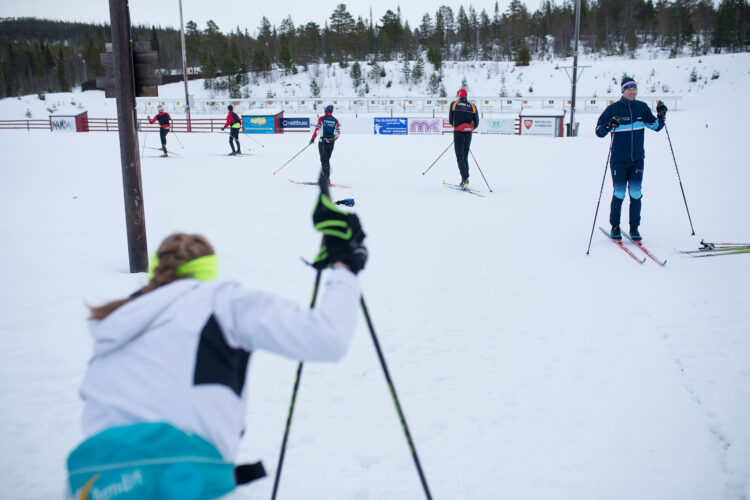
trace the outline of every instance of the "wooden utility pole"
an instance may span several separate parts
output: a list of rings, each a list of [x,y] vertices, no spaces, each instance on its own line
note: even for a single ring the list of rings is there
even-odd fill
[[[574,54],[572,77],[572,87],[571,110],[569,130],[569,136],[575,136],[575,116],[576,96],[578,61],[579,27],[580,27],[580,14],[581,4],[580,0],[576,0],[576,5],[574,45]]]
[[[188,78],[186,58],[185,38],[183,17],[182,4],[182,0],[179,0],[180,22],[182,57],[183,75],[184,79],[185,97],[186,100],[185,107],[187,122],[187,132],[191,132],[190,104],[188,86]]]
[[[117,110],[126,222],[130,269],[130,273],[145,272],[148,268],[148,255],[139,151],[136,123],[135,78],[131,39],[130,21],[128,0],[109,0],[112,36],[112,48],[114,63],[115,94]]]

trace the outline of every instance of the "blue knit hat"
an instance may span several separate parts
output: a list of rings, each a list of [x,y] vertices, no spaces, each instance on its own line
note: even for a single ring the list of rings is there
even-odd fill
[[[625,77],[621,82],[621,92],[623,92],[627,89],[633,87],[637,88],[637,84],[634,79],[629,77]]]

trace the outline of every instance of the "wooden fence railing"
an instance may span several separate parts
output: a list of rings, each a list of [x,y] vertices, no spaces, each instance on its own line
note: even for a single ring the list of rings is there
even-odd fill
[[[51,123],[50,119],[27,119],[23,120],[0,120],[0,129],[12,129],[35,130],[51,130]]]

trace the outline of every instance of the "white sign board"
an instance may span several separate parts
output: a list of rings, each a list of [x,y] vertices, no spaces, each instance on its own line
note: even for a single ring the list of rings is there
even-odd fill
[[[481,121],[478,130],[479,134],[492,134],[511,135],[515,134],[515,128],[516,118],[507,118],[495,119],[489,118],[491,119],[485,119]]]
[[[60,116],[51,116],[51,130],[54,132],[76,132],[76,126],[75,117],[69,116],[62,117]]]
[[[548,117],[521,117],[521,135],[531,135],[556,136],[556,125],[558,121],[558,118]]]

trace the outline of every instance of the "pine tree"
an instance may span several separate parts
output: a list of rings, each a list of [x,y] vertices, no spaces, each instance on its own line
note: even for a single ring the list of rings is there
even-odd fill
[[[71,89],[64,70],[64,59],[61,47],[58,49],[57,66],[57,76],[60,92],[69,92]]]
[[[350,73],[354,88],[356,90],[362,85],[363,81],[361,69],[359,62],[354,62],[351,68]]]
[[[531,57],[528,47],[524,44],[517,52],[515,60],[516,66],[529,66]]]

